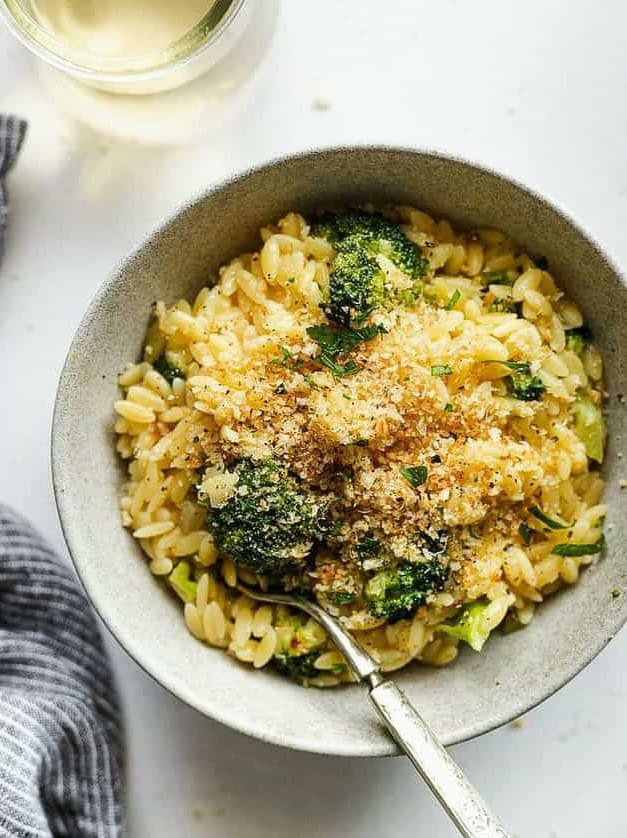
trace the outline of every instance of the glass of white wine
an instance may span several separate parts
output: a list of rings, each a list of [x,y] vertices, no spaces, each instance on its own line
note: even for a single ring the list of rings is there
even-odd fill
[[[183,116],[189,111],[191,130],[207,129],[207,122],[218,123],[217,112],[257,65],[269,43],[276,14],[276,0],[0,0],[0,10],[15,35],[41,60],[44,77],[57,102],[76,119],[109,134],[150,142],[177,141],[185,137],[162,134],[165,124],[180,135],[188,130]]]

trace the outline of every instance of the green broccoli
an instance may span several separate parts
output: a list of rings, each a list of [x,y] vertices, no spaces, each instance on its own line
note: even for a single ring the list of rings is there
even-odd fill
[[[313,677],[320,673],[314,666],[315,661],[320,655],[325,641],[323,636],[303,614],[280,617],[275,629],[277,637],[277,641],[273,661],[276,668],[281,672],[297,680],[301,680]]]
[[[496,298],[486,306],[489,313],[518,313],[518,304],[511,299],[507,298]]]
[[[413,280],[419,280],[426,272],[428,264],[422,255],[421,249],[405,235],[400,226],[384,218],[381,214],[364,212],[359,210],[349,210],[344,212],[323,214],[312,226],[313,235],[322,236],[330,242],[336,251],[330,276],[329,300],[325,310],[330,319],[343,325],[362,324],[372,311],[385,305],[392,296],[385,286],[385,276],[375,259],[379,255],[385,256]]]
[[[437,630],[455,638],[465,641],[473,650],[480,652],[488,639],[490,632],[483,624],[483,615],[489,603],[486,599],[480,599],[464,607],[451,622],[439,625]]]
[[[591,339],[591,332],[585,327],[575,329],[571,329],[566,332],[566,348],[578,355],[581,355]]]
[[[154,361],[153,365],[154,369],[158,372],[171,384],[175,378],[180,378],[185,379],[185,373],[175,364],[171,362],[168,357],[167,351]]]
[[[181,560],[168,577],[168,582],[183,602],[194,602],[196,598],[197,582],[190,578],[191,572],[191,568],[189,563]]]
[[[365,595],[370,613],[374,616],[385,618],[391,622],[412,615],[420,605],[424,603],[427,596],[443,589],[448,575],[448,568],[437,555],[423,562],[403,562],[394,570],[387,570],[379,572],[368,581],[365,588]]]
[[[575,424],[575,432],[584,445],[588,457],[602,463],[604,456],[605,432],[605,425],[602,413],[599,407],[586,395],[579,395],[573,409]]]
[[[422,256],[420,248],[407,237],[399,225],[385,218],[382,214],[352,209],[333,213],[324,213],[312,224],[312,234],[326,239],[337,249],[346,240],[353,237],[360,240],[371,256],[384,255],[412,278],[420,278],[427,271],[427,262]]]
[[[302,569],[313,548],[315,539],[328,530],[327,506],[301,488],[282,466],[271,458],[263,460],[242,460],[232,469],[238,478],[234,494],[219,508],[209,508],[207,520],[218,550],[239,565],[257,573],[279,576]]]
[[[372,311],[383,306],[386,299],[385,276],[375,259],[364,249],[362,240],[358,237],[350,237],[338,245],[338,250],[334,258],[329,282],[329,301],[325,308],[325,312],[330,319],[344,326],[363,323]]]
[[[277,670],[295,680],[301,681],[314,677],[321,674],[314,666],[316,660],[321,653],[314,651],[307,653],[303,653],[292,655],[287,654],[275,655],[273,661]]]
[[[516,399],[524,401],[531,401],[540,399],[546,388],[544,383],[539,377],[528,372],[516,372],[505,379],[508,392]]]

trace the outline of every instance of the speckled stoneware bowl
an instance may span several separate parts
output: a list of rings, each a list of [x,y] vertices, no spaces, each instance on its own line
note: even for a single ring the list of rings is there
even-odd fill
[[[63,528],[77,570],[95,608],[126,651],[163,686],[201,712],[247,734],[288,747],[331,754],[369,756],[393,754],[397,749],[377,723],[362,688],[304,689],[271,671],[256,671],[195,640],[185,628],[179,602],[157,584],[132,537],[121,526],[118,500],[124,472],[114,450],[112,402],[118,397],[116,376],[128,359],[139,358],[151,301],[193,297],[225,261],[258,243],[258,227],[293,209],[309,212],[321,206],[364,201],[409,203],[464,226],[483,225],[500,227],[532,253],[545,255],[563,288],[582,309],[605,354],[608,390],[609,447],[605,468],[611,512],[607,554],[596,567],[584,571],[579,584],[549,599],[526,630],[492,638],[482,655],[465,649],[450,668],[432,669],[416,665],[398,674],[399,681],[447,745],[465,740],[511,720],[552,694],[594,657],[622,625],[627,615],[627,596],[612,597],[612,590],[627,587],[625,504],[617,483],[626,468],[616,456],[625,436],[625,412],[615,395],[627,391],[624,325],[627,321],[627,288],[624,280],[596,243],[557,208],[516,183],[466,162],[425,152],[391,148],[356,147],[316,151],[272,162],[210,189],[187,204],[135,251],[102,286],[79,327],[62,374],[55,411],[52,448],[54,485]]]

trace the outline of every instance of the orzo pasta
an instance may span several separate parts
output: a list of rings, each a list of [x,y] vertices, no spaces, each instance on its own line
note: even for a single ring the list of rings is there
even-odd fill
[[[410,206],[377,212],[370,209],[326,213],[308,220],[294,212],[261,231],[261,250],[239,256],[221,269],[218,284],[202,289],[193,302],[156,303],[140,363],[129,364],[119,378],[124,397],[116,403],[117,450],[129,465],[122,501],[122,520],[142,546],[151,568],[182,600],[185,623],[194,636],[258,668],[269,664],[306,683],[329,686],[351,679],[345,664],[316,623],[284,608],[252,602],[237,591],[236,582],[303,592],[338,617],[388,671],[415,660],[439,666],[453,661],[463,641],[479,652],[492,630],[525,627],[546,596],[577,581],[581,568],[595,560],[603,548],[603,482],[595,468],[604,455],[602,360],[575,305],[564,298],[544,261],[521,252],[506,236],[491,228],[462,233]]]

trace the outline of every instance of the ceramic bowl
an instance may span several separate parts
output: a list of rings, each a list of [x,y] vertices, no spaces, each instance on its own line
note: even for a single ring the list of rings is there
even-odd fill
[[[125,650],[162,685],[198,711],[257,738],[301,750],[340,755],[375,756],[396,753],[396,748],[376,720],[362,689],[356,686],[327,690],[305,689],[270,671],[256,671],[195,640],[185,628],[179,602],[156,584],[137,545],[120,524],[119,495],[125,472],[114,451],[112,403],[118,398],[117,375],[127,361],[139,357],[152,301],[190,298],[215,275],[219,264],[256,245],[259,227],[293,209],[308,212],[327,205],[370,201],[412,204],[463,226],[494,226],[502,229],[534,255],[544,255],[565,292],[581,307],[603,350],[607,370],[609,444],[605,469],[611,513],[607,554],[596,566],[584,571],[578,584],[548,599],[526,630],[492,639],[481,655],[465,649],[454,664],[441,670],[414,665],[396,677],[447,745],[474,737],[522,714],[560,688],[603,648],[627,617],[627,596],[612,597],[613,589],[627,588],[627,565],[623,557],[627,516],[620,516],[621,500],[618,480],[626,471],[617,455],[625,435],[625,412],[616,395],[627,392],[626,359],[627,288],[624,280],[597,243],[559,209],[532,191],[498,174],[463,161],[428,152],[385,147],[353,147],[314,151],[274,161],[208,189],[169,218],[106,280],[90,306],[76,334],[61,377],[54,418],[52,449],[54,486],[63,528],[77,571],[96,610]]]

